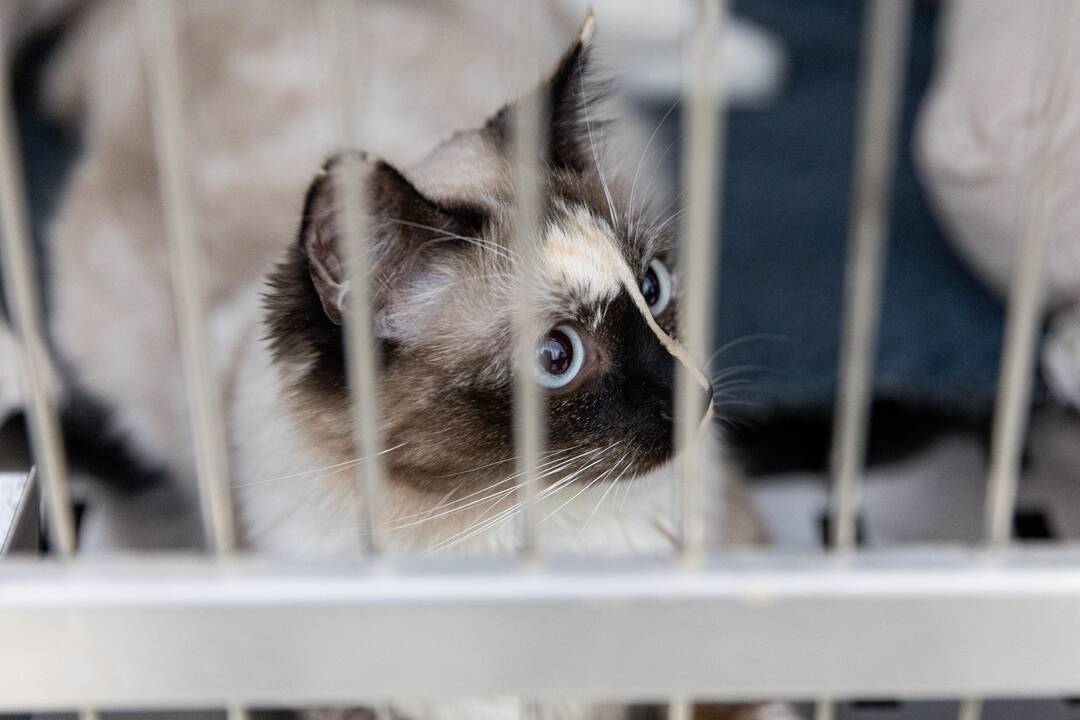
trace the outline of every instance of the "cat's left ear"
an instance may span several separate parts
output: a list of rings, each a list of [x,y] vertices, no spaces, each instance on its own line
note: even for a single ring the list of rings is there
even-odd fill
[[[466,207],[448,208],[426,197],[396,168],[384,161],[361,152],[348,152],[332,157],[308,189],[298,246],[325,316],[334,324],[342,324],[348,289],[348,278],[344,268],[343,241],[344,220],[342,204],[339,200],[342,181],[347,172],[356,181],[354,190],[364,196],[366,254],[363,261],[372,286],[372,311],[380,318],[392,313],[395,292],[414,285],[432,276],[431,270],[445,254],[459,251],[461,245],[478,232],[483,220],[480,212]],[[446,242],[461,238],[463,242]]]
[[[548,115],[547,136],[547,159],[553,166],[580,171],[585,170],[592,162],[589,133],[597,131],[600,124],[590,113],[603,98],[605,90],[604,86],[590,78],[592,46],[595,32],[595,21],[589,9],[574,41],[563,55],[551,76],[532,92],[541,94]],[[503,107],[486,122],[485,129],[504,152],[509,153],[513,139],[514,116],[519,103],[512,103]]]

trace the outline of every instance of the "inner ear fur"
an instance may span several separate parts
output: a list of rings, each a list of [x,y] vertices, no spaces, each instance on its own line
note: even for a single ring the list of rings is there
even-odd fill
[[[337,325],[342,322],[348,283],[343,260],[344,222],[340,198],[345,173],[353,173],[356,180],[354,187],[364,194],[365,229],[369,251],[366,255],[367,271],[372,274],[373,302],[376,312],[386,301],[387,289],[394,286],[396,280],[420,271],[422,263],[431,261],[436,254],[454,249],[456,237],[466,238],[479,232],[483,223],[483,213],[475,208],[447,206],[427,198],[398,169],[381,159],[356,151],[333,156],[311,184],[306,197],[298,247],[307,261],[310,278],[327,317]]]

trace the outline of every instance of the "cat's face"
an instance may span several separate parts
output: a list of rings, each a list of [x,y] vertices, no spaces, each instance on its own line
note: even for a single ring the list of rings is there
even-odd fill
[[[535,253],[523,258],[513,251],[514,201],[508,160],[512,107],[505,108],[481,129],[455,136],[406,177],[391,166],[358,153],[334,158],[309,191],[299,243],[272,277],[267,298],[269,338],[276,359],[290,385],[298,419],[313,441],[335,453],[353,456],[342,344],[345,281],[339,257],[338,171],[357,171],[366,190],[372,240],[371,271],[375,327],[381,346],[380,402],[385,462],[392,480],[443,493],[465,481],[487,484],[514,473],[513,420],[514,363],[511,309],[522,282],[533,302],[539,330],[531,340],[533,379],[542,388],[548,454],[540,461],[547,480],[635,477],[670,459],[673,451],[675,374],[685,355],[674,341],[679,294],[671,231],[641,207],[634,208],[616,179],[602,176],[592,147],[581,86],[590,29],[588,25],[543,89],[551,106],[541,230]],[[708,382],[702,382],[703,408],[709,398]]]

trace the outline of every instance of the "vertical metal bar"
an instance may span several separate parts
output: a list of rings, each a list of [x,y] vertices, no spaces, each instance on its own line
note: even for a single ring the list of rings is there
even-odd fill
[[[1061,3],[1044,2],[1037,8],[1043,12],[1042,26],[1051,37],[1047,46],[1050,53],[1046,101],[1035,125],[1036,150],[1024,201],[1023,222],[1013,255],[1015,264],[1008,300],[1002,362],[993,424],[984,516],[985,540],[989,546],[1003,548],[1011,543],[1023,444],[1029,418],[1034,365],[1045,292],[1043,280],[1051,218],[1050,196],[1057,182],[1060,169],[1056,151],[1062,140],[1063,117],[1068,103],[1068,74],[1075,67],[1075,48],[1070,35],[1080,19],[1080,5],[1073,1]],[[980,720],[983,702],[976,698],[962,699],[958,712],[959,720]]]
[[[719,211],[722,191],[723,141],[725,130],[725,104],[719,91],[722,79],[718,74],[718,40],[723,35],[727,14],[727,0],[699,0],[688,47],[685,76],[688,107],[684,115],[684,139],[682,173],[687,218],[683,237],[681,274],[683,279],[680,337],[692,362],[701,362],[707,354],[710,338],[711,307],[714,299],[716,266],[719,255]],[[700,562],[705,550],[704,492],[707,472],[720,469],[705,467],[701,427],[701,380],[685,367],[678,365],[676,417],[679,465],[678,501],[677,508],[683,559],[690,565]]]
[[[814,712],[814,720],[834,720],[835,716],[835,705],[831,700],[823,699],[816,704]]]
[[[43,487],[49,537],[52,547],[64,558],[71,558],[77,550],[76,530],[71,500],[67,466],[54,398],[59,391],[52,373],[39,303],[41,296],[34,265],[20,152],[18,141],[9,68],[5,62],[0,69],[0,231],[3,243],[3,279],[8,308],[19,344],[26,396],[29,439],[37,475]],[[78,712],[80,720],[97,720],[97,712],[86,707]]]
[[[857,539],[857,521],[870,408],[891,193],[910,27],[911,0],[871,0],[865,7],[855,145],[855,158],[849,226],[848,253],[845,276],[844,315],[830,467],[834,479],[831,501],[830,544],[838,553],[854,550]],[[822,698],[815,707],[815,720],[832,720],[836,713],[832,700]]]
[[[514,69],[513,85],[519,93],[513,118],[512,157],[515,219],[510,246],[513,280],[512,330],[514,365],[514,453],[517,458],[515,470],[519,478],[515,501],[524,503],[521,527],[521,560],[534,568],[541,560],[539,493],[539,459],[546,441],[540,391],[535,378],[536,344],[539,334],[534,286],[529,277],[530,268],[540,267],[539,256],[542,250],[541,211],[544,191],[541,160],[546,138],[546,93],[532,91],[539,47],[534,34],[536,5],[521,4],[512,20],[513,58],[508,58]],[[523,720],[545,720],[548,708],[535,698],[521,697],[519,701]]]
[[[844,318],[831,459],[833,478],[831,544],[838,551],[852,550],[856,542],[856,527],[870,404],[889,216],[890,198],[895,163],[898,124],[910,27],[911,0],[873,0],[866,5],[855,148],[855,158],[845,286]]]
[[[714,299],[717,261],[719,257],[719,228],[722,191],[723,145],[726,123],[726,99],[718,89],[723,87],[723,74],[717,72],[719,57],[718,41],[723,35],[728,13],[728,0],[698,0],[684,63],[684,80],[687,109],[683,114],[682,184],[686,199],[686,223],[682,240],[681,275],[683,279],[681,314],[679,332],[690,362],[703,363],[710,341],[711,307]],[[721,469],[707,467],[701,429],[701,389],[699,378],[679,363],[676,384],[676,433],[679,463],[676,491],[676,509],[682,560],[687,569],[700,565],[706,550],[706,474]],[[668,705],[668,720],[690,720],[693,715],[693,700],[687,697],[672,697]]]
[[[1053,36],[1047,99],[1035,129],[1037,146],[1025,199],[1023,223],[1013,256],[1015,264],[1009,295],[1002,362],[992,435],[985,515],[986,540],[990,545],[1003,546],[1010,542],[1022,447],[1028,420],[1034,362],[1044,296],[1043,272],[1051,219],[1050,196],[1058,177],[1059,165],[1056,153],[1068,97],[1068,73],[1073,71],[1075,50],[1068,36],[1080,18],[1077,2],[1070,2],[1041,6],[1048,14],[1046,25]]]
[[[540,392],[535,379],[535,348],[538,337],[535,296],[528,275],[529,269],[539,265],[532,259],[541,251],[541,212],[543,185],[541,175],[541,155],[546,136],[544,119],[548,111],[543,92],[525,92],[517,101],[513,122],[513,177],[515,192],[515,221],[510,251],[514,268],[513,328],[515,365],[514,400],[514,435],[520,495],[524,504],[522,535],[522,557],[527,561],[537,561],[540,554],[539,529],[539,510],[536,506],[539,479],[538,462],[545,441]],[[536,25],[530,21],[535,10],[522,5],[514,24],[515,56],[518,88],[528,88],[532,82],[538,50],[534,33]]]
[[[693,716],[693,706],[691,701],[685,698],[680,697],[671,699],[668,706],[668,720],[692,720]]]
[[[970,698],[961,701],[957,713],[958,720],[979,720],[982,709],[982,703],[979,699]]]
[[[233,552],[236,547],[235,523],[229,485],[219,388],[212,370],[204,291],[201,280],[204,274],[197,213],[186,158],[189,148],[183,112],[184,100],[177,21],[173,0],[144,0],[138,4],[139,25],[149,70],[151,107],[169,254],[170,275],[177,314],[192,433],[194,441],[200,494],[207,537],[212,549],[221,554]],[[243,707],[232,705],[226,708],[228,720],[247,720],[248,714]]]
[[[378,376],[378,358],[371,306],[370,265],[369,226],[363,170],[359,161],[340,163],[335,169],[335,180],[343,222],[342,251],[349,291],[344,327],[352,416],[354,446],[364,462],[355,464],[355,481],[358,488],[363,488],[364,506],[362,524],[369,531],[363,544],[368,553],[377,554],[383,550],[383,531],[380,511],[385,472],[380,450]],[[363,141],[364,110],[358,96],[364,84],[363,71],[377,54],[370,50],[377,34],[361,26],[357,4],[346,0],[330,0],[324,4],[324,31],[330,35],[335,61],[331,68],[332,86],[342,113],[340,132],[344,147],[357,150]]]
[[[335,167],[333,179],[342,217],[342,251],[344,268],[349,290],[344,326],[346,359],[350,397],[353,445],[363,462],[354,464],[354,481],[360,501],[360,525],[368,533],[359,537],[361,545],[369,555],[378,555],[386,549],[381,512],[385,473],[380,449],[378,371],[378,357],[371,305],[369,222],[367,207],[367,193],[359,159],[355,162],[344,162]],[[358,4],[351,0],[323,0],[319,8],[321,16],[320,34],[330,51],[329,78],[330,106],[337,105],[340,110],[338,134],[343,148],[359,151],[364,142],[364,115],[360,94],[365,87],[367,66],[379,55],[371,49],[377,34],[360,23]],[[375,720],[389,720],[393,714],[388,703],[375,706]]]
[[[202,280],[204,273],[197,213],[186,159],[189,149],[183,112],[184,100],[178,34],[174,3],[170,0],[146,0],[138,4],[139,23],[150,75],[151,108],[169,253],[169,265],[180,334],[181,349],[205,526],[210,544],[219,553],[234,551],[236,542],[232,501],[229,488],[219,390],[211,367],[209,338]]]
[[[19,338],[26,393],[30,443],[43,489],[51,544],[62,556],[69,557],[75,553],[77,541],[63,446],[53,397],[59,388],[50,388],[51,372],[39,303],[39,295],[29,232],[21,163],[8,68],[0,68],[0,229],[3,235],[3,282],[14,331]]]
[[[509,249],[513,276],[512,329],[514,366],[514,453],[517,458],[515,471],[519,478],[515,501],[523,503],[520,557],[526,566],[536,567],[543,556],[539,534],[540,512],[537,502],[539,491],[539,459],[546,439],[540,391],[535,378],[536,344],[539,334],[534,286],[529,277],[529,270],[540,266],[539,256],[542,247],[541,214],[543,188],[541,157],[547,138],[545,93],[532,91],[539,47],[534,34],[536,4],[520,4],[509,29],[504,22],[505,8],[499,3],[499,28],[508,30],[513,40],[513,57],[508,59],[504,42],[500,42],[501,59],[514,68],[512,84],[519,93],[513,118],[512,156],[514,199],[514,226]],[[534,698],[523,697],[519,699],[521,717],[525,720],[545,720],[548,707]]]

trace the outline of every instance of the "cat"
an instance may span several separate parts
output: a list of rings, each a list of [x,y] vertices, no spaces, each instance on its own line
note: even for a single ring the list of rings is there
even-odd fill
[[[663,218],[630,203],[631,189],[606,176],[598,159],[588,83],[592,17],[539,91],[551,111],[544,150],[544,193],[539,255],[526,264],[512,250],[514,187],[510,158],[515,104],[505,106],[478,128],[454,134],[417,164],[404,169],[364,152],[346,152],[330,159],[308,188],[296,241],[262,286],[261,322],[250,313],[231,324],[235,359],[225,376],[238,507],[245,544],[279,553],[356,554],[367,541],[362,502],[351,477],[356,467],[342,333],[349,289],[342,270],[340,174],[348,170],[360,176],[368,215],[370,251],[365,263],[373,290],[372,309],[382,365],[379,401],[387,483],[380,503],[383,549],[391,554],[444,552],[513,553],[520,549],[513,438],[512,296],[519,279],[535,289],[545,330],[536,337],[536,380],[545,390],[547,448],[542,467],[540,543],[548,552],[671,553],[677,531],[670,525],[673,475],[675,374],[680,365],[700,379],[703,410],[713,390],[675,339],[680,295],[675,233]],[[729,478],[727,502],[704,510],[730,543],[760,540],[761,528],[737,478]],[[430,705],[403,703],[394,708],[405,717],[517,716],[519,704],[509,699]],[[794,718],[786,705],[703,707],[715,717]],[[554,711],[557,717],[608,717],[613,709],[562,704]]]
[[[366,537],[351,472],[358,461],[351,438],[341,333],[348,287],[341,272],[335,173],[358,171],[371,218],[373,308],[382,364],[379,403],[387,481],[380,514],[388,553],[511,553],[519,548],[513,448],[509,313],[515,266],[507,241],[513,227],[510,137],[515,105],[487,114],[512,93],[483,73],[497,57],[490,8],[473,3],[365,2],[357,6],[368,23],[405,29],[373,64],[368,86],[382,89],[366,141],[380,153],[338,152],[315,174],[303,171],[331,151],[336,136],[316,18],[305,4],[192,1],[178,6],[193,139],[190,160],[198,190],[211,307],[241,545],[249,550],[278,555],[356,553]],[[671,523],[674,376],[680,365],[699,379],[704,421],[711,388],[676,340],[680,279],[673,226],[604,165],[609,136],[598,119],[600,101],[588,80],[594,24],[590,17],[540,89],[549,107],[540,262],[526,268],[549,326],[538,340],[536,380],[545,388],[547,439],[540,496],[541,544],[548,552],[671,553],[677,533]],[[111,0],[95,4],[61,57],[49,83],[49,104],[59,116],[83,115],[85,150],[51,229],[53,337],[81,386],[113,407],[116,429],[181,480],[193,476],[162,235],[151,130],[135,35],[133,3]],[[759,542],[764,534],[743,486],[729,467],[723,503],[711,495],[705,512],[725,543]],[[400,707],[405,717],[516,716],[516,703],[477,702]],[[557,55],[560,20],[554,12],[535,28],[542,57]],[[785,718],[785,705],[719,711]],[[394,89],[401,78],[424,78],[425,88]],[[573,706],[569,717],[593,713]]]
[[[346,290],[338,233],[342,225],[333,177],[344,166],[362,177],[373,232],[370,268],[376,331],[380,341],[383,462],[388,472],[387,513],[414,520],[390,527],[388,542],[415,553],[470,540],[488,550],[513,551],[518,534],[513,518],[512,368],[510,318],[516,263],[510,250],[514,196],[509,157],[513,106],[506,106],[479,128],[455,134],[407,172],[361,151],[333,157],[308,188],[298,240],[267,280],[262,326],[230,332],[242,341],[229,392],[236,479],[259,483],[237,495],[248,543],[275,549],[357,550],[361,527],[347,532],[360,514],[349,478],[354,460],[341,332]],[[670,507],[675,375],[680,364],[699,377],[705,409],[712,389],[675,341],[679,288],[673,228],[629,203],[629,189],[607,179],[599,166],[587,84],[591,19],[540,92],[551,109],[547,138],[542,253],[528,266],[528,285],[538,288],[539,312],[549,329],[537,341],[538,382],[548,388],[546,476],[556,479],[541,495],[542,513],[553,521],[543,541],[557,550],[586,549],[591,552],[671,550]],[[591,512],[626,477],[640,485],[626,514]],[[472,525],[494,513],[486,531],[473,533]],[[290,482],[260,482],[284,471]]]

